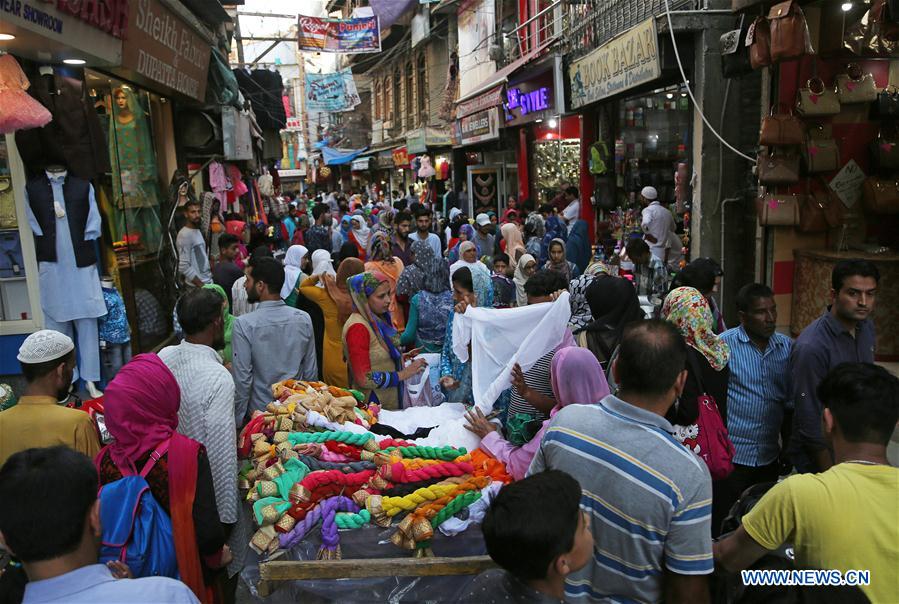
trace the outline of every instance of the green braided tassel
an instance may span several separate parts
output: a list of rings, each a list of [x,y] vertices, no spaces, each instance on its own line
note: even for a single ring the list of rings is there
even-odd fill
[[[329,441],[335,441],[347,444],[347,445],[362,446],[375,436],[371,433],[357,433],[341,431],[326,431],[317,433],[303,432],[291,432],[288,436],[288,440],[292,445],[312,443],[323,443]]]
[[[369,511],[363,508],[359,513],[350,513],[340,512],[335,515],[335,523],[339,529],[343,530],[352,529],[357,529],[362,527],[369,523],[371,519],[371,515]]]
[[[443,461],[452,461],[459,457],[467,453],[465,448],[456,448],[449,446],[438,447],[424,446],[404,446],[400,447],[388,447],[384,452],[389,452],[398,449],[402,457],[408,459],[412,458],[433,459]]]
[[[455,497],[430,520],[432,527],[435,531],[441,524],[482,497],[481,491],[473,490],[475,491],[467,491]],[[416,544],[417,549],[425,549],[431,547],[431,540],[426,540]]]

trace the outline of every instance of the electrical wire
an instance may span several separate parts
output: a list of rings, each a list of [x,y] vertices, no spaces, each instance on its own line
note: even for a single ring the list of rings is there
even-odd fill
[[[706,126],[722,144],[739,156],[753,163],[757,163],[757,159],[743,153],[726,141],[711,124],[700,107],[689,85],[683,66],[675,38],[669,0],[664,0],[665,8],[669,31],[676,60],[686,91],[693,103],[696,111],[699,115]]]

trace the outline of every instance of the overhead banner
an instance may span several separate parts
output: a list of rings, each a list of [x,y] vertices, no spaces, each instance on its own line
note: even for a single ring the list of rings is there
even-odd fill
[[[378,17],[374,16],[349,19],[337,19],[300,16],[298,27],[298,50],[303,51],[338,53],[373,53],[380,52],[381,48]]]
[[[323,74],[305,73],[306,111],[331,112],[349,111],[359,105],[361,101],[350,69],[344,69],[335,73]]]
[[[655,19],[650,18],[596,49],[583,58],[571,63],[569,71],[570,108],[575,109],[651,81],[661,76],[661,68]]]

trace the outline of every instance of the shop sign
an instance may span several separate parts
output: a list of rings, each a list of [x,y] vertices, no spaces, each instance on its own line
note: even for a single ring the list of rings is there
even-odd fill
[[[552,111],[555,106],[553,71],[549,70],[529,79],[515,83],[509,83],[505,95],[505,99],[503,104],[506,122],[510,125],[517,125],[531,122],[542,116],[543,112]]]
[[[64,56],[58,58],[82,58],[96,64],[95,58],[108,65],[118,65],[121,60],[122,43],[120,39],[126,32],[129,6],[128,0],[110,0],[106,3],[90,0],[0,0],[0,23],[9,23],[16,27],[53,40],[60,46],[69,47],[84,55]],[[37,48],[34,53],[43,53],[44,49]],[[98,30],[109,35],[97,35]],[[51,60],[44,56],[43,62]],[[33,53],[31,58],[39,58]]]
[[[306,110],[322,112],[340,112],[352,110],[361,103],[351,70],[347,68],[337,72],[325,74],[305,73]]]
[[[376,161],[376,166],[380,169],[392,169],[394,166],[393,154],[392,151],[383,151],[378,153]]]
[[[123,47],[122,66],[147,80],[161,85],[168,90],[202,102],[205,98],[210,54],[210,44],[158,0],[132,0],[128,31]]]
[[[381,51],[379,20],[377,16],[345,19],[320,18],[300,15],[298,26],[298,47],[300,51],[339,53],[376,53]]]
[[[283,130],[294,131],[302,131],[302,118],[298,117],[288,117],[286,120],[286,126]]]
[[[394,167],[399,168],[408,167],[409,163],[409,158],[408,151],[406,147],[400,147],[392,151],[392,156]]]
[[[425,131],[425,142],[428,147],[442,147],[451,146],[452,142],[452,137],[450,132],[431,127],[427,127]]]
[[[406,149],[407,153],[416,154],[425,153],[427,149],[425,130],[424,128],[419,128],[408,132],[406,136]]]
[[[351,166],[351,170],[356,171],[365,171],[369,170],[371,157],[366,157],[364,158],[358,158],[352,161]]]
[[[503,85],[501,84],[487,92],[465,101],[458,103],[456,111],[456,117],[460,118],[485,109],[503,104]]]
[[[569,67],[570,107],[574,109],[654,80],[661,75],[661,66],[658,48],[658,40],[655,19],[650,18],[588,54],[583,58],[573,62]]]
[[[460,127],[461,144],[466,145],[492,140],[499,138],[499,107],[493,107],[486,110],[464,117],[459,121]]]

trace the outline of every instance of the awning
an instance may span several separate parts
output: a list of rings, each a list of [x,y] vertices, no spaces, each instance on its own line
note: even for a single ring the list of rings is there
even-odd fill
[[[349,163],[367,150],[367,148],[355,149],[343,149],[333,148],[325,146],[320,148],[326,165],[341,165]]]

